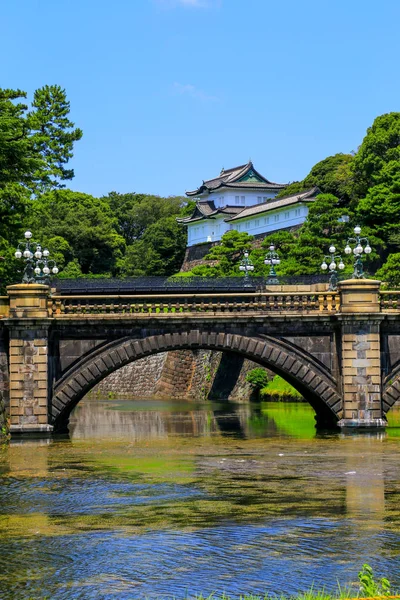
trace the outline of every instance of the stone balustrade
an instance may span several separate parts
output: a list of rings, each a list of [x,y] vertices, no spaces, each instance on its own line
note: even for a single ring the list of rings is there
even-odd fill
[[[110,314],[114,315],[143,314],[147,313],[152,315],[180,313],[219,312],[229,313],[242,312],[305,312],[336,313],[342,310],[342,300],[339,292],[319,291],[284,292],[284,286],[280,286],[280,290],[276,292],[254,293],[196,294],[169,294],[161,295],[157,294],[135,295],[82,295],[66,296],[58,294],[50,295],[47,300],[48,318],[61,318],[74,315],[103,315]],[[400,290],[380,290],[379,295],[379,310],[384,313],[396,313],[400,311]],[[10,317],[10,296],[0,296],[0,319]]]
[[[305,293],[299,294],[279,292],[280,293],[246,293],[200,294],[154,295],[94,296],[68,296],[54,295],[48,298],[48,311],[49,317],[58,318],[69,317],[75,315],[141,315],[148,314],[153,316],[169,314],[190,313],[225,313],[248,312],[255,313],[278,312],[299,312],[303,313],[316,312],[330,313],[340,311],[340,297],[338,293],[325,292],[321,293]]]
[[[400,290],[394,291],[380,290],[380,308],[382,312],[393,312],[391,311],[398,312],[400,309]]]

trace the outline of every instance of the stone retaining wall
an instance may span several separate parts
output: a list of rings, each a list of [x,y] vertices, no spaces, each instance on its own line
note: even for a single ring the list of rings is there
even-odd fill
[[[156,386],[160,377],[167,357],[167,353],[161,353],[137,360],[125,366],[110,374],[97,385],[93,389],[89,394],[102,397],[113,395],[136,398],[154,398]]]
[[[179,350],[159,354],[144,358],[125,366],[111,374],[102,381],[90,392],[91,396],[107,397],[112,395],[133,398],[185,399],[194,400],[223,400],[227,399],[236,401],[245,402],[249,400],[252,392],[251,386],[246,381],[246,374],[258,365],[238,355],[202,350]]]

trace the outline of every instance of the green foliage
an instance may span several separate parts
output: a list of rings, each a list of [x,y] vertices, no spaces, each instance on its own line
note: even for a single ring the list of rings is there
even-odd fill
[[[20,90],[0,89],[0,188],[4,187],[9,184],[17,183],[22,185],[29,184],[35,179],[35,175],[42,165],[42,158],[36,153],[29,135],[29,129],[26,116],[28,107],[25,103],[17,101],[26,98],[26,93]]]
[[[382,172],[389,163],[394,163],[398,165],[400,161],[400,112],[393,112],[379,116],[375,119],[373,125],[368,129],[365,137],[354,158],[352,169],[357,196],[361,198],[367,194],[369,189],[380,182]]]
[[[126,276],[155,275],[170,275],[179,270],[183,261],[186,245],[186,230],[178,223],[173,215],[168,217],[164,217],[149,226],[144,232],[141,239],[134,241],[127,249],[125,258],[121,263],[121,275]]]
[[[383,168],[381,174],[380,182],[369,189],[365,197],[360,201],[356,210],[361,221],[373,229],[375,233],[382,241],[390,243],[392,236],[400,234],[400,160],[397,164],[392,162]]]
[[[73,156],[73,144],[82,138],[82,132],[79,128],[74,129],[74,123],[69,120],[70,104],[63,89],[59,85],[46,86],[35,91],[32,106],[33,110],[28,113],[27,122],[30,132],[30,139],[35,154],[41,157],[42,163],[35,173],[39,185],[31,186],[33,191],[47,191],[59,187],[64,187],[61,182],[72,179],[74,175],[74,170],[64,167]]]
[[[340,153],[329,157],[317,163],[303,181],[290,184],[287,188],[279,193],[278,197],[282,197],[298,193],[309,189],[316,186],[325,194],[331,194],[346,202],[352,197],[352,188],[353,174],[351,170],[351,166],[354,159],[353,154],[344,154]]]
[[[309,213],[305,222],[298,232],[292,233],[285,231],[280,231],[270,235],[264,239],[261,250],[255,252],[256,274],[265,274],[265,270],[262,265],[268,246],[273,243],[281,258],[281,263],[276,269],[277,274],[290,276],[299,275],[311,275],[321,272],[320,266],[330,244],[334,243],[339,253],[345,239],[352,234],[352,224],[340,221],[344,211],[340,206],[338,198],[330,194],[320,194],[314,202],[309,205]],[[345,213],[352,215],[348,208]],[[351,271],[350,263],[347,270]]]
[[[32,210],[31,194],[60,187],[62,181],[73,178],[73,171],[65,168],[66,163],[72,157],[73,143],[81,138],[82,132],[78,129],[73,129],[74,124],[68,120],[69,106],[65,92],[58,86],[45,86],[35,92],[30,111],[26,103],[20,101],[26,99],[26,93],[20,90],[8,90],[0,89],[0,255],[5,258],[0,264],[0,280],[3,286],[18,279],[19,275],[18,271],[19,267],[13,257],[16,245],[27,225],[28,215]]]
[[[241,273],[238,268],[241,257],[242,258],[244,250],[251,250],[251,242],[254,238],[246,233],[241,233],[235,230],[231,230],[224,234],[219,245],[212,247],[210,251],[205,257],[204,261],[210,261],[203,265],[197,266],[192,269],[192,274],[198,276],[239,276]]]
[[[356,191],[360,198],[357,208],[357,215],[360,223],[367,226],[370,232],[375,238],[375,247],[380,249],[379,256],[372,257],[376,268],[380,267],[391,253],[400,251],[400,113],[390,113],[376,118],[364,139],[354,160],[353,167]]]
[[[331,194],[320,194],[314,202],[310,205],[307,219],[295,237],[295,243],[292,243],[282,255],[282,263],[281,272],[286,275],[296,275],[321,273],[320,267],[323,257],[327,253],[329,245],[333,243],[339,252],[343,245],[344,240],[352,233],[351,224],[338,221],[343,214],[343,210],[339,205],[339,199]]]
[[[358,578],[360,583],[360,593],[365,597],[374,597],[389,596],[391,588],[390,582],[386,578],[382,578],[378,581],[375,581],[372,568],[368,564],[364,564],[361,570],[358,574]]]
[[[72,156],[73,144],[82,137],[82,130],[73,129],[74,125],[68,118],[70,107],[65,91],[59,86],[45,86],[35,91],[31,111],[27,104],[18,101],[26,98],[26,93],[19,90],[8,90],[0,89],[0,188],[16,182],[34,192],[52,189],[61,185],[61,181],[74,178],[73,170],[65,170],[65,165]]]
[[[266,386],[268,382],[268,375],[264,368],[253,368],[246,376],[246,381],[252,385],[255,389],[260,389]]]
[[[124,238],[127,245],[131,244],[142,237],[147,229],[161,219],[175,215],[185,215],[188,208],[185,203],[185,199],[181,197],[173,197],[163,198],[158,196],[132,193],[122,194],[115,192],[111,192],[108,196],[103,198],[109,205],[113,213],[117,220],[117,231]]]
[[[386,288],[387,287],[391,289],[400,287],[400,253],[396,253],[389,255],[389,256],[386,262],[376,273],[376,277],[384,283]]]
[[[66,266],[62,269],[58,276],[59,278],[63,279],[67,279],[69,278],[74,279],[78,278],[83,277],[82,271],[79,263],[77,259],[75,259],[69,262],[68,262]]]
[[[261,395],[263,398],[272,396],[279,398],[277,399],[288,397],[299,400],[303,398],[301,394],[297,390],[281,377],[279,375],[275,375],[271,381],[268,381],[266,385],[262,387],[261,391]]]
[[[119,262],[122,258],[125,247],[124,239],[116,232],[116,220],[108,203],[104,200],[85,194],[68,190],[56,190],[43,195],[35,201],[33,213],[29,221],[29,225],[37,238],[42,240],[43,244],[58,248],[59,253],[63,255],[63,262],[67,263],[76,259],[83,274],[117,273]]]
[[[306,189],[305,184],[301,181],[297,181],[290,183],[287,187],[283,189],[277,194],[276,198],[280,198],[297,194],[307,190]]]

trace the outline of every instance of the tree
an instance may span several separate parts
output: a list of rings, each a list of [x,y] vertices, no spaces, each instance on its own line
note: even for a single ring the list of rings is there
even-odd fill
[[[193,275],[204,276],[237,276],[241,274],[238,268],[241,259],[245,250],[251,250],[251,243],[253,237],[244,232],[241,233],[235,230],[232,230],[225,233],[222,237],[220,244],[212,247],[210,251],[205,257],[205,261],[209,261],[202,265],[197,266],[192,269]]]
[[[62,186],[61,181],[74,178],[73,169],[65,170],[65,165],[72,156],[73,144],[82,137],[82,130],[73,129],[74,125],[68,118],[70,107],[65,91],[58,86],[45,86],[35,91],[31,109],[28,113],[28,104],[16,101],[26,98],[26,93],[20,90],[10,90],[0,89],[0,188],[12,183],[16,183],[26,187],[31,192],[43,191]]]
[[[259,390],[266,386],[269,380],[268,374],[265,369],[259,367],[253,369],[247,373],[246,377],[246,381],[250,383],[253,387]]]
[[[354,183],[358,197],[362,198],[366,196],[370,188],[374,186],[379,182],[382,172],[388,164],[394,161],[397,165],[397,170],[400,166],[400,112],[393,112],[379,116],[375,119],[373,125],[369,128],[357,153],[354,158],[352,165],[352,170],[354,178]]]
[[[34,204],[34,209],[30,221],[30,225],[36,236],[46,244],[51,244],[63,254],[66,264],[75,258],[78,262],[83,274],[92,274],[110,273],[114,275],[118,273],[125,246],[124,239],[116,232],[117,222],[107,202],[89,195],[64,189],[50,192],[40,197]],[[64,240],[53,240],[57,235]]]
[[[180,269],[184,256],[186,245],[186,233],[184,229],[176,220],[175,216],[168,216],[160,219],[148,227],[140,239],[133,242],[127,249],[125,258],[121,263],[121,274],[125,276],[141,276],[139,275],[166,276],[171,275]]]
[[[380,172],[376,177],[378,183],[370,188],[364,198],[360,200],[357,209],[358,214],[363,223],[373,228],[377,236],[381,238],[384,242],[390,242],[391,235],[400,234],[400,162],[392,161],[384,166]]]
[[[340,206],[339,199],[331,194],[320,194],[313,203],[310,203],[307,219],[291,241],[287,240],[285,249],[282,253],[282,260],[279,272],[284,275],[310,275],[320,273],[320,267],[323,257],[328,251],[329,245],[334,244],[340,254],[343,250],[343,241],[353,233],[351,223],[342,220],[343,210]],[[345,210],[347,215],[352,215],[349,210]],[[348,265],[349,271],[352,266]]]
[[[397,289],[400,285],[400,253],[394,253],[389,256],[386,262],[376,273],[376,277],[379,279],[390,288],[396,287]]]
[[[165,198],[152,195],[131,193],[121,194],[112,191],[108,196],[102,198],[109,203],[110,207],[118,222],[117,229],[119,233],[123,236],[128,245],[141,238],[145,232],[147,228],[161,219],[175,215],[180,215],[184,209],[185,199],[182,197],[169,197]]]
[[[82,271],[79,263],[77,259],[75,259],[69,262],[68,262],[66,266],[62,269],[58,276],[59,278],[64,279],[74,279],[78,278],[83,277]]]
[[[16,183],[25,184],[29,184],[34,180],[35,174],[42,163],[41,157],[36,153],[30,137],[30,133],[26,117],[26,113],[28,106],[24,103],[14,101],[27,97],[26,93],[19,90],[0,89],[0,188],[4,188],[6,185]]]
[[[78,128],[74,129],[74,123],[69,120],[70,104],[67,99],[65,90],[58,85],[46,86],[35,91],[32,104],[33,110],[27,114],[27,123],[30,134],[30,138],[35,154],[41,157],[42,163],[36,173],[39,184],[33,187],[33,191],[45,191],[64,186],[61,182],[72,179],[74,175],[74,170],[64,167],[73,156],[73,144],[82,138],[82,131]]]
[[[316,186],[325,194],[331,194],[339,198],[345,204],[353,197],[353,174],[351,170],[351,166],[355,156],[351,154],[344,154],[340,153],[329,157],[317,163],[303,181],[290,184],[287,188],[279,193],[278,197],[296,194]]]
[[[31,193],[61,186],[61,180],[73,178],[73,171],[63,167],[72,155],[73,143],[83,135],[79,129],[72,130],[73,124],[68,120],[69,107],[64,90],[57,86],[46,86],[35,92],[31,111],[26,103],[20,101],[26,99],[26,93],[20,90],[0,89],[0,253],[8,259],[0,262],[0,276],[3,286],[14,281],[18,268],[13,255],[17,241],[22,237],[24,229],[27,225],[27,215],[32,208]]]
[[[400,244],[400,113],[390,113],[378,117],[369,129],[358,151],[353,167],[356,184],[361,197],[357,207],[358,220],[363,227],[364,235],[368,230],[373,239],[370,245],[380,252],[380,256],[375,255],[374,267],[380,267],[390,254],[399,250]]]

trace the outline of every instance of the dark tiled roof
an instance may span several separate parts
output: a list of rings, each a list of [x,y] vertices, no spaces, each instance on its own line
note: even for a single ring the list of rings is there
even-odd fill
[[[243,207],[239,206],[229,206],[229,205],[219,209],[219,212],[223,213],[232,214],[236,214],[242,211],[243,209]]]
[[[223,187],[239,189],[254,189],[258,191],[265,191],[272,190],[274,191],[284,189],[286,186],[286,184],[269,183],[267,184],[261,182],[251,181],[242,181],[244,182],[224,183]]]
[[[233,187],[254,188],[267,190],[270,189],[275,190],[285,188],[287,184],[280,184],[271,182],[256,171],[251,161],[246,164],[226,170],[222,170],[219,176],[209,180],[203,181],[203,184],[195,190],[186,192],[186,196],[194,196],[204,192],[208,191],[209,193],[222,187]],[[247,174],[251,170],[263,181],[255,182],[239,182],[239,180]]]
[[[205,216],[207,216],[213,213],[216,209],[213,201],[208,201],[210,202],[198,202],[196,206],[201,213]]]
[[[319,187],[313,187],[313,188],[304,192],[280,198],[276,200],[272,200],[249,207],[245,208],[239,213],[229,218],[225,219],[225,221],[234,221],[274,210],[301,202],[307,202],[314,201],[316,197],[320,192]]]
[[[212,218],[219,214],[230,215],[234,215],[238,213],[243,210],[243,207],[237,206],[227,206],[217,209],[215,208],[214,203],[210,201],[210,202],[196,202],[196,208],[192,216],[183,218],[177,218],[177,221],[184,224],[202,220],[206,218]]]

